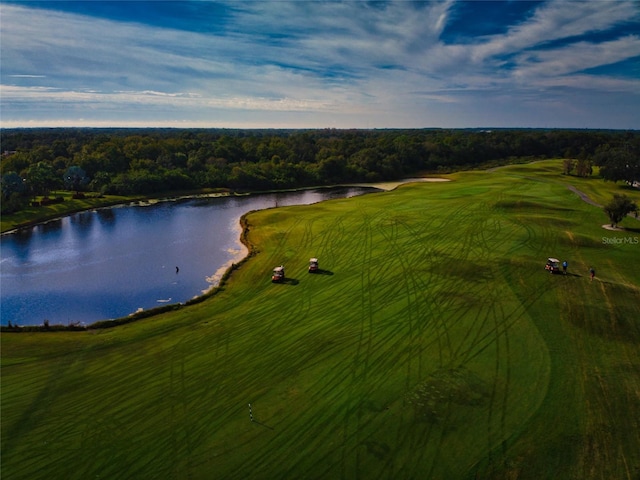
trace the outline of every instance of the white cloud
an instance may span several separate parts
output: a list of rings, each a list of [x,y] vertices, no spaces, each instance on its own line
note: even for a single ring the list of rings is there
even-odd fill
[[[474,48],[472,58],[477,62],[493,56],[509,54],[534,47],[539,47],[551,41],[579,36],[584,34],[606,30],[617,24],[626,22],[639,16],[637,5],[633,2],[624,1],[575,1],[557,0],[540,7],[530,19],[521,24],[510,28],[507,34],[491,36],[484,42]]]
[[[640,90],[640,79],[624,79],[607,76],[603,76],[583,75],[578,74],[559,77],[552,77],[538,80],[537,85],[540,87],[561,87],[575,89],[580,89],[592,92],[606,92],[609,94],[619,94],[632,95],[638,98]],[[633,108],[633,104],[637,106],[637,99],[635,102],[632,96],[628,96],[629,106]],[[611,107],[616,107],[612,103]]]
[[[605,97],[609,90],[630,93],[630,103],[639,102],[637,81],[585,74],[584,70],[629,59],[639,54],[640,40],[634,35],[597,42],[580,37],[588,32],[604,31],[639,14],[632,2],[555,2],[541,5],[531,17],[502,34],[475,38],[475,43],[446,45],[439,39],[456,4],[452,1],[419,3],[401,2],[370,5],[364,2],[293,2],[232,3],[235,13],[223,33],[199,33],[2,4],[2,86],[0,92],[4,123],[13,116],[66,114],[78,118],[78,111],[88,107],[95,113],[94,122],[118,110],[121,122],[140,111],[154,112],[158,122],[182,122],[180,115],[197,122],[240,122],[244,114],[248,125],[260,121],[297,126],[326,126],[457,126],[469,126],[471,120],[496,125],[519,118],[507,110],[523,103],[549,105],[549,89],[591,85],[591,90]],[[492,101],[503,110],[488,113],[487,102]],[[522,118],[517,126],[531,126],[531,116]]]
[[[219,97],[204,97],[200,94],[190,93],[170,93],[151,91],[128,91],[100,92],[91,90],[83,91],[65,91],[57,88],[41,87],[22,87],[6,85],[0,85],[0,92],[3,102],[24,102],[31,101],[47,104],[110,105],[108,106],[124,105],[128,106],[135,105],[166,106],[196,108],[204,106],[227,109],[287,111],[304,111],[335,110],[337,106],[326,102],[311,100],[300,100],[288,98],[271,99],[271,98],[241,96]]]
[[[516,77],[530,79],[540,77],[559,76],[601,66],[617,63],[640,55],[640,38],[636,36],[628,36],[623,38],[598,44],[587,42],[580,42],[560,48],[528,52],[518,56],[518,69],[513,73]]]

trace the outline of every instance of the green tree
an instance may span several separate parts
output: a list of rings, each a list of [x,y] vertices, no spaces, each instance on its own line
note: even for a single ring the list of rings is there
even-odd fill
[[[600,166],[600,175],[606,180],[616,182],[621,180],[632,184],[637,181],[640,181],[640,154],[627,146],[610,148],[608,144],[598,149],[594,157],[595,163]]]
[[[31,162],[28,153],[18,151],[18,152],[5,156],[4,154],[1,158],[0,171],[3,173],[15,172],[22,175],[31,164]]]
[[[563,175],[571,175],[571,174],[574,169],[576,165],[576,162],[572,159],[564,159],[563,162]]]
[[[65,188],[75,191],[77,195],[80,191],[86,185],[90,182],[84,170],[78,166],[72,166],[68,168],[63,177]]]
[[[9,214],[14,213],[24,208],[27,202],[25,197],[23,195],[14,192],[7,198],[0,203],[0,212],[4,214]]]
[[[612,200],[604,206],[604,210],[610,218],[612,227],[616,227],[619,222],[628,214],[634,212],[638,214],[638,205],[625,195],[614,194]]]
[[[93,178],[89,184],[89,188],[93,191],[99,192],[103,194],[107,191],[108,187],[111,182],[111,177],[108,173],[103,171],[100,171],[95,174]]]
[[[39,162],[32,165],[27,169],[26,175],[26,179],[32,195],[42,195],[47,196],[51,190],[60,184],[56,175],[53,167],[49,164],[45,162]]]
[[[578,176],[583,177],[587,177],[591,175],[592,173],[592,169],[591,162],[584,158],[582,158],[577,161],[576,168],[576,172]]]
[[[15,172],[9,172],[2,176],[0,183],[1,183],[1,188],[2,194],[7,200],[12,194],[16,193],[20,194],[24,193],[26,189],[24,180]]]
[[[0,180],[2,195],[2,202],[0,202],[0,210],[5,214],[17,212],[23,208],[26,203],[26,199],[24,195],[26,188],[24,180],[15,172],[9,172],[2,176]]]

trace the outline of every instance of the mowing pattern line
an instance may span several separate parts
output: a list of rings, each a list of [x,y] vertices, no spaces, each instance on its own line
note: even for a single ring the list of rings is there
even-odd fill
[[[34,470],[65,472],[64,478],[116,477],[123,471],[140,478],[468,478],[475,471],[501,475],[513,462],[513,444],[543,403],[556,401],[546,388],[556,388],[573,373],[580,373],[590,419],[602,419],[588,424],[585,443],[575,450],[583,461],[585,476],[602,476],[615,470],[588,471],[588,455],[621,459],[632,476],[638,455],[615,440],[601,423],[609,420],[620,428],[622,413],[637,405],[636,383],[628,378],[637,373],[633,339],[627,339],[626,364],[611,378],[611,370],[581,370],[577,367],[567,374],[551,363],[564,344],[547,333],[582,332],[579,320],[590,321],[594,329],[603,318],[596,309],[576,311],[573,303],[551,321],[543,316],[559,306],[558,298],[593,295],[613,312],[609,319],[616,329],[634,332],[624,312],[637,312],[630,293],[597,283],[598,289],[565,290],[582,278],[545,275],[539,262],[542,249],[554,250],[562,237],[549,215],[516,199],[532,197],[543,187],[519,180],[499,188],[470,182],[476,193],[452,185],[408,186],[390,194],[327,203],[313,207],[285,207],[248,216],[260,252],[234,273],[232,279],[214,299],[180,311],[105,333],[78,336],[86,344],[56,363],[56,368],[34,373],[19,365],[3,367],[3,385],[9,385],[9,401],[3,398],[3,464],[11,473],[7,478],[34,478]],[[583,364],[598,344],[592,330],[571,348],[583,351]],[[288,282],[271,284],[270,269],[284,263]],[[321,273],[307,274],[308,257],[320,257]],[[56,447],[22,441],[23,438],[54,438]],[[629,382],[624,396],[611,395],[614,382]],[[247,416],[247,404],[251,403],[254,423]],[[36,372],[41,364],[24,360]],[[34,384],[18,379],[22,373]],[[113,345],[98,346],[107,338]],[[88,455],[96,462],[81,462]]]

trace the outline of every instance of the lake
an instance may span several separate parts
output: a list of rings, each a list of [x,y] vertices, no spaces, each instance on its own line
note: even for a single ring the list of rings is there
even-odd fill
[[[226,269],[246,255],[246,250],[240,241],[240,217],[250,211],[280,206],[310,204],[334,198],[346,198],[374,191],[366,187],[342,187],[254,195],[183,199],[144,204],[134,204],[82,212],[5,235],[0,238],[0,324],[41,325],[46,319],[51,324],[89,324],[99,320],[123,317],[140,310],[173,303],[181,303],[198,296],[215,286]]]

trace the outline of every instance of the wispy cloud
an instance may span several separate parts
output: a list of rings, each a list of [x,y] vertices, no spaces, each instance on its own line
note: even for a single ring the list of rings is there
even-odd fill
[[[519,77],[532,78],[559,76],[600,66],[612,64],[631,58],[640,56],[640,36],[628,36],[620,39],[595,44],[591,42],[579,42],[559,48],[528,52],[518,56],[517,60],[518,66],[514,74]]]
[[[506,34],[490,36],[473,50],[473,59],[478,62],[490,57],[516,53],[520,51],[532,48],[543,48],[551,42],[559,40],[575,38],[590,33],[607,30],[618,24],[637,19],[639,14],[636,2],[582,1],[554,1],[540,6],[532,17],[517,25],[510,28]]]
[[[495,125],[536,126],[546,111],[568,126],[583,126],[585,114],[611,126],[640,125],[637,116],[625,115],[628,105],[640,106],[640,88],[633,75],[621,76],[605,70],[607,65],[618,64],[640,56],[640,37],[629,33],[628,25],[640,25],[639,8],[633,1],[601,2],[547,1],[494,34],[471,37],[457,43],[445,43],[441,37],[461,5],[454,1],[369,3],[359,2],[261,2],[215,4],[225,11],[224,22],[188,26],[185,21],[144,22],[145,18],[118,19],[90,16],[61,11],[37,9],[18,4],[0,4],[2,27],[2,63],[0,99],[4,120],[26,121],[30,114],[52,122],[55,115],[77,116],[82,109],[90,110],[95,122],[119,121],[142,114],[136,105],[169,122],[184,117],[212,124],[247,121],[247,126],[259,117],[265,126],[279,126],[289,123],[300,126],[461,126]],[[589,93],[572,92],[565,98],[583,103],[582,118],[558,117],[555,108],[563,99],[550,89],[577,88]],[[594,98],[617,100],[619,92],[629,95],[617,118],[598,112]],[[533,110],[516,111],[526,102]],[[190,5],[199,10],[207,4],[198,2]],[[494,111],[487,112],[487,104],[493,100]],[[172,5],[163,3],[163,12]]]

